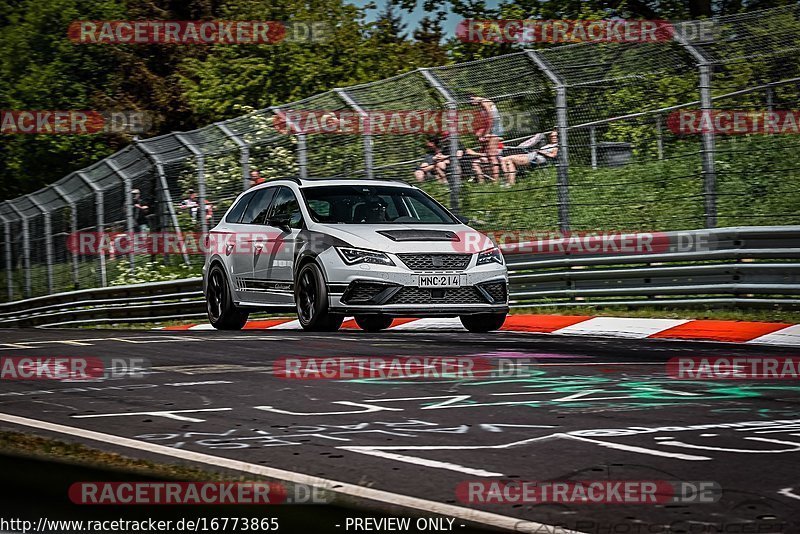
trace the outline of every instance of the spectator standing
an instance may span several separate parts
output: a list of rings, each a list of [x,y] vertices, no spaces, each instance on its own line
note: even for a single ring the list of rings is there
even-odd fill
[[[141,199],[141,193],[139,189],[134,189],[131,191],[132,197],[133,210],[134,232],[148,232],[150,229],[147,223],[148,221],[147,217],[149,213],[149,206]]]
[[[480,107],[482,118],[475,134],[488,161],[492,178],[496,183],[499,179],[501,166],[500,156],[502,149],[502,137],[504,134],[500,113],[495,103],[490,99],[472,95],[468,101],[474,105]]]

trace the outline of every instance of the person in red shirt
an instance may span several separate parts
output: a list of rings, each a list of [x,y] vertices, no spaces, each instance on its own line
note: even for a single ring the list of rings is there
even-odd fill
[[[264,183],[267,180],[261,176],[258,170],[250,170],[250,187]]]

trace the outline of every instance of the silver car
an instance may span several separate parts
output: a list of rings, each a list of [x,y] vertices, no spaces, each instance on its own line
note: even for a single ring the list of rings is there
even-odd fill
[[[469,331],[485,332],[501,328],[508,311],[507,270],[501,252],[488,238],[468,226],[420,189],[401,182],[377,180],[316,180],[282,179],[255,186],[239,196],[209,235],[209,250],[202,273],[210,323],[217,329],[242,329],[251,311],[295,311],[304,330],[336,331],[349,314],[365,331],[377,331],[390,327],[393,317],[458,317]]]

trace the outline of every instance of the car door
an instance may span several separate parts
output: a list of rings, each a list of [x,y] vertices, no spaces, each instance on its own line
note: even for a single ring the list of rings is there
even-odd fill
[[[270,304],[290,305],[294,302],[293,289],[293,273],[294,255],[298,239],[303,223],[302,216],[296,195],[289,187],[280,186],[273,199],[267,216],[264,222],[268,241],[259,254],[255,257],[254,278],[257,283],[265,288],[264,292],[259,295],[259,301]],[[287,224],[282,227],[274,223],[281,218]]]
[[[268,187],[255,191],[243,213],[240,222],[235,225],[236,241],[232,256],[231,262],[235,288],[236,300],[253,301],[259,301],[257,297],[261,290],[254,282],[254,270],[255,262],[266,240],[263,222],[266,218],[273,197],[278,187]]]

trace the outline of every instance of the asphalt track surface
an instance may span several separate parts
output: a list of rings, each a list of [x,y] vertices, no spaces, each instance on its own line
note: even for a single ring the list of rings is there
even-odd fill
[[[0,428],[84,443],[92,447],[159,461],[190,461],[195,453],[391,493],[382,500],[354,493],[355,500],[383,513],[396,511],[387,502],[417,508],[422,516],[434,516],[436,503],[457,507],[455,533],[477,526],[515,528],[520,532],[562,532],[564,527],[587,533],[800,532],[800,384],[791,380],[684,381],[668,378],[664,362],[677,356],[795,356],[798,349],[654,340],[579,338],[516,333],[410,332],[309,334],[302,331],[190,332],[67,330],[1,330],[0,356],[85,356],[147,359],[149,374],[88,383],[4,381],[0,394]],[[455,490],[466,481],[650,480],[715,482],[723,489],[716,502],[680,504],[618,504],[464,503]],[[281,357],[338,357],[342,356],[467,356],[523,362],[515,376],[481,376],[470,379],[440,378],[383,380],[294,380],[273,376],[272,362]],[[136,440],[142,447],[96,439],[94,432]],[[67,432],[48,423],[85,431]],[[330,525],[329,532],[346,532],[341,526]],[[491,514],[469,517],[469,509]],[[163,446],[179,457],[163,455]]]

